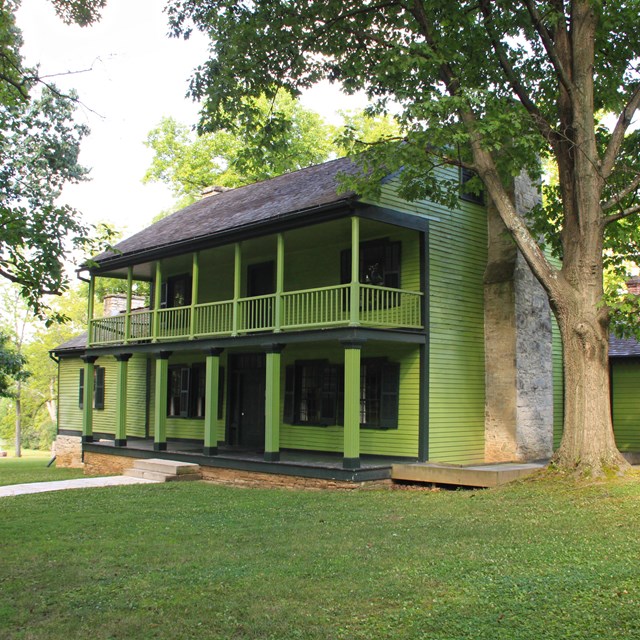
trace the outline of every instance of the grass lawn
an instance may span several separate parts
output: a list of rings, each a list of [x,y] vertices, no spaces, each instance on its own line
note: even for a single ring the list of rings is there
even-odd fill
[[[22,450],[23,457],[19,458],[11,457],[14,451],[10,450],[7,457],[0,458],[0,486],[34,482],[61,480],[83,477],[83,469],[57,469],[54,464],[47,469],[47,465],[51,458],[51,453],[47,451],[40,451]]]
[[[631,479],[578,487],[566,481],[526,482],[492,491],[396,491],[322,492],[221,487],[203,483],[175,483],[60,492],[0,499],[0,634],[2,638],[183,639],[430,639],[601,639],[640,638],[640,476]]]

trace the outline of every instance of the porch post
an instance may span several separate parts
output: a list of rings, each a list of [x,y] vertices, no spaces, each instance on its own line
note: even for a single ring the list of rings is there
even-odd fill
[[[152,342],[157,342],[159,331],[159,313],[161,301],[162,289],[162,269],[160,260],[156,261],[155,270],[154,295],[153,321],[152,336]]]
[[[235,243],[234,248],[234,276],[233,299],[232,333],[232,336],[238,336],[239,312],[239,302],[241,287],[241,247],[240,243]]]
[[[271,344],[266,350],[265,410],[265,449],[264,460],[270,462],[280,461],[280,395],[281,353],[285,345],[279,344]]]
[[[83,406],[82,435],[82,442],[93,442],[93,414],[94,392],[94,366],[98,356],[83,356],[82,359],[84,363],[84,383]]]
[[[360,467],[360,396],[361,374],[361,342],[349,342],[343,344],[345,352],[344,361],[345,365],[344,372],[344,430],[343,465],[344,469],[356,469]]]
[[[196,250],[193,254],[192,269],[192,288],[191,297],[190,320],[190,325],[189,338],[194,340],[195,334],[196,321],[195,314],[195,307],[198,303],[199,277],[199,254]]]
[[[277,249],[276,272],[276,288],[274,328],[275,332],[281,332],[282,318],[282,296],[284,285],[284,238],[282,233],[277,233]]]
[[[156,362],[154,409],[154,450],[159,451],[167,450],[166,431],[167,403],[168,383],[168,362],[171,352],[163,351],[157,355]]]
[[[127,295],[126,304],[125,327],[125,343],[129,342],[131,335],[131,318],[132,296],[133,272],[133,267],[129,265],[127,273]]]
[[[88,288],[89,288],[88,295],[88,304],[87,311],[88,323],[87,346],[91,346],[92,340],[93,328],[92,323],[94,311],[95,280],[95,276],[91,273]]]
[[[219,404],[221,401],[218,394],[219,384],[220,358],[223,348],[212,348],[206,359],[205,406],[204,431],[204,444],[203,453],[206,455],[217,455],[217,431],[216,426]]]
[[[350,326],[356,326],[360,324],[359,317],[360,297],[359,293],[360,261],[359,251],[360,245],[360,232],[359,219],[356,215],[351,218],[352,227],[351,242],[351,272],[350,295]]]
[[[116,412],[115,439],[114,443],[116,447],[127,447],[126,427],[127,417],[127,381],[128,361],[132,356],[131,352],[115,355],[117,363],[116,382]]]

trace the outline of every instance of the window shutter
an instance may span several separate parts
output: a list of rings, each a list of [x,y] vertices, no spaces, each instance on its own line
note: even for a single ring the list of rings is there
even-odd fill
[[[384,286],[392,288],[401,288],[401,281],[400,277],[401,271],[401,242],[387,242],[384,246]]]
[[[346,249],[341,251],[340,258],[340,284],[347,284],[351,282],[351,253],[352,253],[350,249]]]
[[[162,282],[160,290],[160,308],[167,308],[168,304],[168,283],[166,282]]]
[[[344,425],[344,365],[337,365],[337,382],[336,405],[336,425]]]
[[[225,383],[225,372],[224,367],[219,367],[218,393],[218,413],[217,417],[219,420],[223,419],[224,413],[225,395],[224,397]]]
[[[398,429],[399,384],[400,380],[399,373],[400,365],[397,363],[388,362],[383,364],[382,369],[381,401],[380,420],[380,427],[387,429]]]
[[[283,421],[289,424],[293,424],[295,421],[294,406],[295,408],[295,366],[291,365],[287,365],[285,372],[284,408],[283,417]]]
[[[179,413],[180,417],[188,417],[189,413],[189,400],[190,378],[190,367],[183,367],[180,371],[180,409]]]
[[[105,367],[95,367],[95,378],[94,401],[94,409],[104,409],[105,393]]]
[[[84,409],[84,368],[79,369],[79,390],[78,405],[80,409]]]

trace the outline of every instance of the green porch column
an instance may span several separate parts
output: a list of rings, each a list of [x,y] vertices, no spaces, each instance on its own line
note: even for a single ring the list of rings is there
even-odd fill
[[[349,342],[343,344],[345,352],[344,361],[344,430],[343,465],[344,469],[356,469],[360,467],[360,416],[361,372],[361,342]]]
[[[266,350],[265,410],[265,452],[264,457],[265,461],[271,462],[280,461],[280,397],[281,353],[284,348],[283,344],[271,344]]]
[[[275,332],[281,332],[282,318],[282,295],[284,288],[284,238],[282,233],[277,233],[277,249],[276,272],[276,278],[275,319],[274,328]]]
[[[90,346],[92,342],[93,327],[92,323],[94,311],[95,283],[95,276],[91,273],[89,283],[88,302],[87,315],[88,319],[88,323],[87,346]]]
[[[239,316],[239,301],[241,290],[241,247],[240,243],[235,243],[234,248],[234,276],[233,297],[232,336],[238,336]]]
[[[195,311],[195,307],[198,303],[199,279],[199,254],[197,251],[193,253],[192,268],[192,288],[191,297],[190,320],[190,325],[189,338],[194,340],[195,334],[196,322]]]
[[[155,267],[154,296],[153,317],[152,338],[152,342],[157,342],[159,331],[159,313],[161,301],[162,289],[162,269],[160,260],[157,260]]]
[[[204,420],[204,444],[203,453],[210,456],[217,455],[217,439],[216,426],[219,404],[221,401],[218,394],[219,386],[220,358],[223,348],[212,348],[206,359],[205,417]]]
[[[93,442],[93,415],[94,393],[94,373],[97,356],[83,356],[82,359],[84,363],[84,383],[83,406],[82,433],[82,442]]]
[[[360,324],[359,315],[360,299],[360,288],[359,284],[360,270],[360,258],[359,254],[360,244],[360,231],[359,218],[354,215],[351,219],[352,226],[351,243],[351,272],[350,295],[350,326],[356,326]]]
[[[128,361],[132,356],[131,352],[115,355],[117,363],[116,380],[116,412],[115,439],[114,443],[116,447],[127,447],[126,427],[127,419],[127,381]]]
[[[131,319],[132,297],[133,273],[133,267],[129,266],[127,272],[127,294],[126,305],[125,328],[125,342],[129,342],[131,335]]]
[[[154,450],[159,451],[167,450],[166,431],[167,405],[168,383],[168,362],[171,352],[163,351],[156,356],[155,386],[154,403]]]

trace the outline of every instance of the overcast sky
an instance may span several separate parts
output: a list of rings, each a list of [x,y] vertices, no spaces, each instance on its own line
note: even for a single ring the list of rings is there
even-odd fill
[[[56,16],[48,0],[23,0],[17,19],[24,38],[23,54],[28,64],[40,63],[41,74],[54,74],[91,69],[86,72],[56,77],[54,81],[63,89],[76,88],[85,107],[79,108],[78,119],[90,126],[92,133],[82,144],[81,162],[91,169],[91,181],[65,190],[64,200],[79,209],[87,219],[94,222],[108,220],[129,235],[146,226],[154,215],[172,204],[169,190],[160,185],[142,185],[141,180],[151,160],[151,152],[142,144],[148,132],[164,116],[171,116],[190,125],[197,121],[197,105],[185,97],[189,78],[194,67],[206,59],[207,42],[197,33],[187,41],[168,38],[162,0],[109,0],[100,22],[88,28],[64,25]],[[362,100],[348,101],[326,86],[306,97],[305,103],[330,118],[335,109],[363,107]]]

